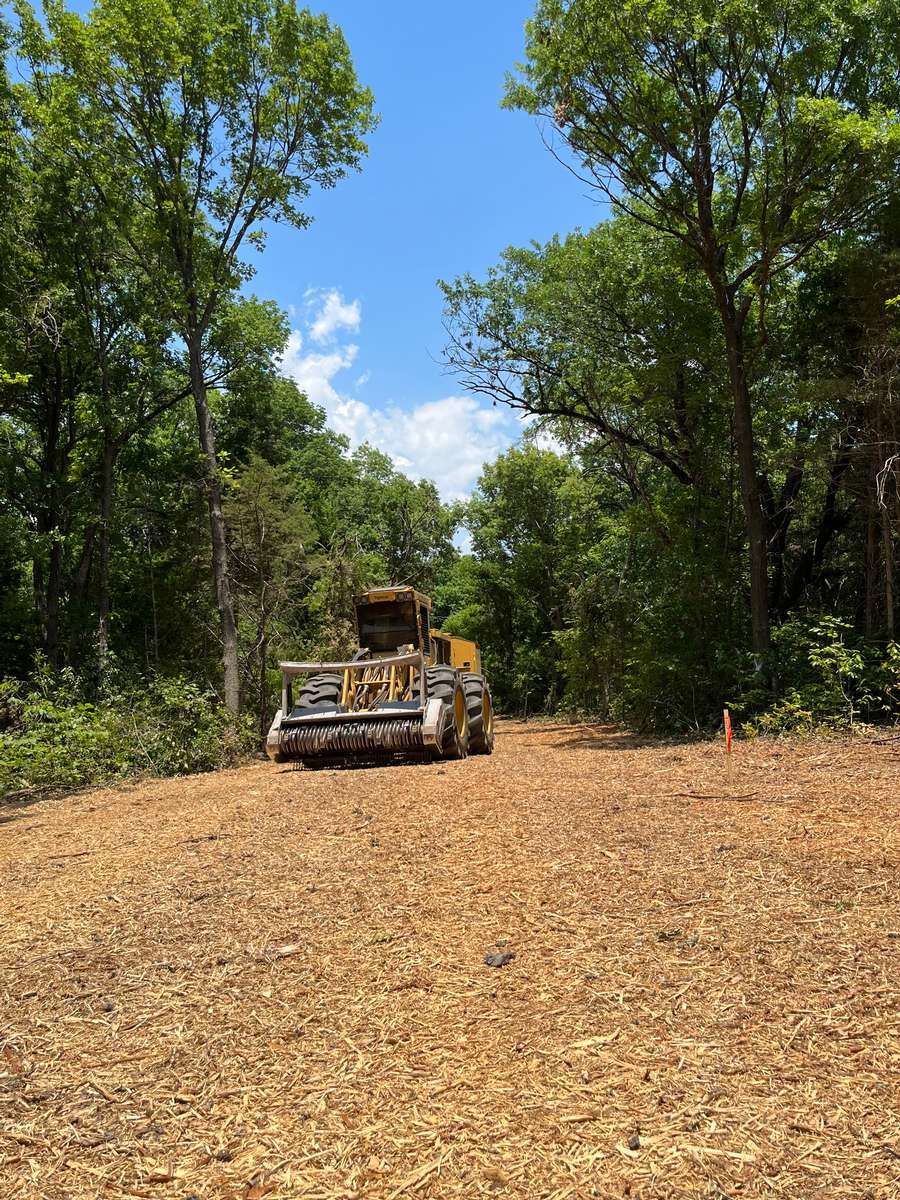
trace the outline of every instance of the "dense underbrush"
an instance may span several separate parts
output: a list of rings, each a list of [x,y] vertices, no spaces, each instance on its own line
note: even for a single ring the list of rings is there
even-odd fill
[[[784,623],[773,631],[773,647],[768,660],[758,664],[748,655],[729,654],[725,646],[712,646],[702,662],[695,647],[655,642],[630,648],[617,661],[570,630],[558,635],[563,691],[562,700],[537,710],[507,703],[506,710],[521,715],[548,715],[567,720],[607,720],[652,736],[707,736],[721,728],[722,709],[728,707],[741,733],[746,736],[793,734],[892,725],[900,720],[900,645],[896,641],[864,637],[846,619],[818,613]]]
[[[742,718],[742,730],[749,735],[806,732],[818,729],[850,729],[858,725],[879,725],[900,720],[900,644],[893,641],[875,642],[856,633],[850,623],[828,615],[786,623],[774,632],[777,693],[761,694],[748,687],[736,707]]]
[[[0,794],[44,788],[69,788],[140,775],[177,775],[213,769],[230,764],[257,746],[258,736],[252,724],[242,723],[236,728],[215,694],[182,677],[155,677],[141,681],[113,682],[91,693],[69,669],[55,675],[41,665],[27,682],[0,681]]]

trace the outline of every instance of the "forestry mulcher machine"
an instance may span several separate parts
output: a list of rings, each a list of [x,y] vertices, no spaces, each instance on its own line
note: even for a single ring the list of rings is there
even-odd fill
[[[458,759],[470,754],[491,754],[494,741],[493,711],[490,692],[481,670],[480,653],[475,643],[430,628],[431,600],[407,585],[368,591],[355,600],[359,649],[348,662],[282,663],[282,702],[268,733],[266,751],[275,762],[298,762],[311,766],[333,766],[398,759]],[[300,678],[305,680],[294,695],[294,682]]]

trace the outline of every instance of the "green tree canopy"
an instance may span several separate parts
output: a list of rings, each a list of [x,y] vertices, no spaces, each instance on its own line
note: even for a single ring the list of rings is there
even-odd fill
[[[212,546],[212,571],[221,623],[226,702],[233,713],[240,708],[240,668],[215,428],[207,397],[208,358],[215,353],[213,330],[221,305],[251,270],[240,256],[245,243],[264,244],[264,222],[282,221],[304,228],[311,220],[303,205],[313,187],[331,187],[362,160],[365,134],[373,127],[372,96],[357,81],[344,37],[327,19],[283,0],[196,0],[175,5],[166,0],[99,0],[84,20],[57,0],[47,0],[44,27],[23,0],[18,5],[21,49],[32,77],[22,96],[32,125],[40,124],[54,139],[57,154],[86,178],[112,216],[140,211],[141,220],[122,222],[129,251],[148,288],[184,342],[204,467]]]
[[[826,0],[721,4],[708,0],[541,0],[528,27],[527,59],[520,78],[509,80],[506,103],[548,118],[587,178],[615,207],[686,245],[707,277],[721,322],[733,401],[735,435],[749,548],[753,646],[762,655],[770,644],[767,522],[760,485],[753,411],[751,355],[759,340],[747,323],[754,308],[760,319],[773,279],[796,266],[821,240],[868,217],[885,199],[893,185],[900,146],[900,130],[894,112],[900,96],[900,25],[896,0]]]

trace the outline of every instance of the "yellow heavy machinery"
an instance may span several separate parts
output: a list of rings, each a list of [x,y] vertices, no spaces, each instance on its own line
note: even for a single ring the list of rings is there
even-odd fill
[[[348,662],[279,663],[282,676],[282,702],[268,733],[266,750],[275,762],[297,761],[312,766],[379,761],[392,758],[457,759],[470,754],[491,754],[494,742],[493,709],[489,687],[482,673],[480,653],[476,643],[431,629],[431,600],[408,585],[369,590],[355,600],[359,649]],[[305,679],[294,696],[294,683],[301,678]]]

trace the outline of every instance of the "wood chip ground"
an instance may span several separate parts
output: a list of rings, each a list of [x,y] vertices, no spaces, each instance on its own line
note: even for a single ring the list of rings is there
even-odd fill
[[[504,723],[492,759],[368,770],[309,772],[262,763],[207,776],[161,781],[0,808],[0,1190],[3,1200],[140,1197],[336,1200],[458,1197],[613,1198],[783,1197],[787,1200],[893,1200],[900,1195],[900,743],[820,741],[738,744],[729,769],[719,744],[653,746],[598,727]],[[514,953],[499,970],[484,963],[487,953]]]

